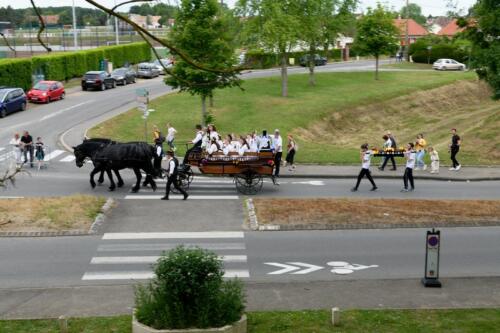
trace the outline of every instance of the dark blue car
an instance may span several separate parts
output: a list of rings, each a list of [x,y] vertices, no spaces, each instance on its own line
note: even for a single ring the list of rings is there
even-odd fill
[[[0,118],[4,118],[7,114],[21,110],[23,112],[26,108],[27,102],[27,98],[22,88],[0,88]]]

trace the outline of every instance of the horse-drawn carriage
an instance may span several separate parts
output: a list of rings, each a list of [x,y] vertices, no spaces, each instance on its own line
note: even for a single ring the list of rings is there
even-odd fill
[[[187,164],[179,171],[179,179],[181,187],[188,188],[193,179],[194,175],[191,167],[197,167],[202,174],[234,177],[234,182],[237,190],[241,193],[247,195],[252,195],[257,193],[262,189],[264,177],[270,177],[274,184],[274,154],[271,152],[246,152],[242,157],[237,153],[229,153],[227,156],[222,153],[215,153],[210,155],[206,152],[198,151],[189,153],[187,159]]]

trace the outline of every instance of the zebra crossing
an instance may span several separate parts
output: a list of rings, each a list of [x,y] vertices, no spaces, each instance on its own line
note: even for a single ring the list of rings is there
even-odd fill
[[[149,233],[107,233],[103,235],[101,244],[99,244],[95,256],[91,258],[88,267],[81,279],[85,281],[101,281],[146,280],[154,277],[152,266],[158,259],[163,251],[171,250],[180,245],[190,248],[197,247],[215,252],[223,262],[225,270],[224,278],[249,278],[250,274],[247,264],[246,246],[243,232],[151,232]]]
[[[55,150],[51,151],[47,149],[44,159],[44,162],[56,162],[69,163],[75,161],[75,156],[71,153],[64,150]],[[7,162],[15,159],[14,151],[10,148],[6,147],[0,147],[0,162]]]
[[[189,196],[189,200],[237,200],[240,198],[236,189],[233,179],[226,177],[213,177],[195,176],[188,190]],[[155,192],[150,188],[141,188],[140,192],[133,194],[129,194],[124,197],[125,200],[158,200],[163,197],[165,192],[167,179],[156,179],[157,189]],[[168,197],[173,200],[182,200],[184,196],[180,195],[172,194]]]

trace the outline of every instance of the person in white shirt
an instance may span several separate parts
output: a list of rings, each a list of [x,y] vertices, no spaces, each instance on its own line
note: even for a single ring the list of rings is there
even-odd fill
[[[281,161],[282,157],[283,147],[282,148],[283,143],[282,139],[280,135],[279,129],[275,129],[274,133],[273,142],[273,143],[275,154],[274,163],[275,161],[275,172],[274,177],[279,177]]]
[[[22,163],[21,159],[22,155],[22,148],[23,144],[18,133],[15,133],[13,138],[11,139],[9,143],[12,147],[14,153],[16,164],[20,165]]]
[[[262,134],[263,135],[258,138],[258,144],[259,152],[262,151],[266,151],[268,152],[272,150],[272,144],[271,139],[267,134],[267,130],[263,130]]]
[[[199,152],[201,151],[203,136],[204,133],[201,125],[197,125],[195,126],[196,130],[196,135],[194,139],[188,143],[194,144],[191,148],[187,150],[183,160],[183,164],[186,165],[188,161],[188,157],[191,152]]]
[[[156,176],[163,178],[163,174],[161,164],[164,154],[163,148],[161,142],[158,141],[155,145],[155,155],[153,159],[153,166],[156,172]]]
[[[220,146],[217,139],[213,138],[210,145],[207,149],[207,153],[210,155],[211,155],[221,150]]]
[[[403,180],[404,182],[404,187],[401,191],[401,192],[405,192],[414,191],[415,187],[414,186],[413,169],[415,168],[416,156],[416,154],[414,150],[414,144],[412,143],[408,143],[406,147],[406,149],[404,155],[406,159],[406,167]],[[408,189],[408,182],[410,183],[411,189]]]
[[[356,186],[351,189],[352,193],[357,191],[361,181],[364,176],[366,176],[372,185],[372,187],[371,191],[376,191],[377,187],[371,175],[370,168],[372,154],[367,143],[361,145],[360,160],[361,158],[362,167],[360,172],[358,176]]]
[[[250,148],[249,152],[258,152],[258,145],[255,137],[251,134],[249,134],[246,139],[248,144]]]
[[[242,135],[239,140],[239,148],[238,152],[240,156],[244,156],[244,154],[250,150],[250,148],[246,140]]]
[[[174,151],[167,151],[168,171],[168,178],[166,186],[166,191],[165,196],[160,199],[163,200],[169,200],[169,195],[172,184],[175,189],[179,191],[184,196],[183,200],[187,199],[189,195],[179,184],[178,173],[179,162],[174,156]]]
[[[439,159],[439,155],[438,153],[433,147],[429,146],[428,148],[428,152],[431,160],[431,168],[430,173],[435,174],[439,173],[440,163]]]
[[[174,142],[175,138],[175,134],[177,133],[176,129],[172,127],[170,123],[167,123],[167,136],[166,138],[167,144],[171,150],[175,152],[176,150],[176,148]]]

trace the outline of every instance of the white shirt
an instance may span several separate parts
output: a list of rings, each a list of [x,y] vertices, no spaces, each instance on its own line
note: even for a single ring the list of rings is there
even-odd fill
[[[438,152],[434,150],[431,154],[430,152],[430,155],[431,161],[439,161],[439,157]]]
[[[253,137],[252,137],[248,143],[249,143],[251,153],[252,152],[258,152],[258,146],[257,139]]]
[[[162,148],[159,144],[156,148],[156,155],[159,157],[163,156],[162,155]]]
[[[241,145],[239,141],[233,141],[231,142],[232,150],[229,151],[238,152],[239,150]]]
[[[210,154],[212,154],[218,151],[219,150],[216,144],[214,143],[212,143],[207,149],[207,153]]]
[[[247,145],[242,145],[239,149],[238,153],[239,153],[240,156],[242,156],[247,152],[250,150],[248,149]]]
[[[168,132],[166,140],[169,141],[170,141],[174,140],[176,131],[175,128],[171,127],[169,127],[168,130]]]
[[[203,133],[202,131],[198,131],[195,138],[192,141],[193,144],[195,144],[199,142],[199,141],[203,139]]]
[[[260,136],[258,140],[258,146],[259,150],[264,149],[265,149],[269,146],[270,149],[271,147],[271,141],[269,136]]]
[[[15,148],[19,148],[21,143],[20,137],[19,139],[13,138],[12,138],[9,143],[11,145],[15,147]]]
[[[218,140],[219,138],[219,136],[217,132],[216,131],[212,131],[211,133],[210,131],[210,140],[213,139],[214,139]]]
[[[172,175],[175,169],[175,163],[174,159],[170,159],[169,164],[169,175]]]
[[[362,168],[364,169],[368,169],[370,168],[371,160],[372,155],[371,155],[370,151],[367,151],[363,153],[362,164]]]
[[[384,144],[384,148],[391,148],[392,146],[392,142],[390,138],[388,138],[388,139]]]
[[[282,140],[281,136],[277,136],[279,137],[273,137],[273,141],[274,147],[277,153],[278,152],[282,152],[283,150],[282,144]]]
[[[406,152],[405,155],[408,156],[407,162],[406,163],[406,167],[412,169],[414,169],[415,165],[416,157],[416,155],[414,151],[409,151],[411,152]]]

